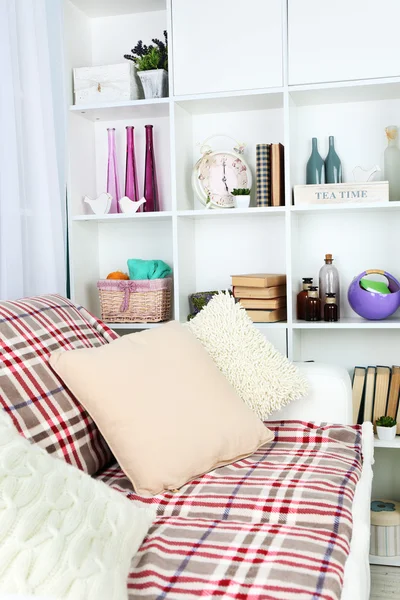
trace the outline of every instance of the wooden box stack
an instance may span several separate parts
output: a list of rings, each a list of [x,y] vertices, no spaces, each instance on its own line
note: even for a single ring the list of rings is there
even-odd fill
[[[239,299],[240,304],[245,308],[247,313],[253,322],[274,322],[283,321],[287,319],[286,302],[286,275],[282,274],[271,274],[259,273],[255,274],[233,275],[232,280],[233,294],[235,298]]]

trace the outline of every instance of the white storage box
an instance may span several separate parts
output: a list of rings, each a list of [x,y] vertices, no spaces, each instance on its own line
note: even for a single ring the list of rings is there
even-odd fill
[[[294,186],[294,205],[323,204],[357,203],[378,202],[387,202],[389,199],[389,185],[387,181],[382,182],[349,183],[335,184],[301,185]]]
[[[92,67],[86,67],[76,68],[73,70],[74,78],[74,92],[76,105],[85,105],[98,104],[106,102],[120,102],[138,99],[139,95],[136,74],[136,69],[134,65],[130,60],[120,64]]]
[[[374,556],[382,556],[387,557],[400,556],[400,503],[390,500],[374,500],[371,504],[371,533],[370,554]]]

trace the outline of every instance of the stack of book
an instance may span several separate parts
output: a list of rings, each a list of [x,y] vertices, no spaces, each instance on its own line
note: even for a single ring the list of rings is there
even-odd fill
[[[241,305],[245,308],[247,313],[254,322],[276,322],[286,320],[287,316],[286,309],[286,275],[282,274],[270,274],[261,273],[257,274],[232,275],[233,296],[239,300]]]
[[[274,144],[257,144],[256,149],[256,188],[257,206],[261,207],[272,206],[278,207],[285,205],[284,180],[284,146],[279,143]]]
[[[353,384],[353,423],[361,423],[365,421],[371,421],[375,424],[376,420],[382,416],[389,416],[397,421],[397,434],[400,434],[400,408],[399,404],[400,382],[400,366],[378,366],[360,367],[356,366],[354,371]]]

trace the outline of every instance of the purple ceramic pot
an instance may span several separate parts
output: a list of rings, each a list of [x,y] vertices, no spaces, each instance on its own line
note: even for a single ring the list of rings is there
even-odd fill
[[[379,270],[367,270],[354,278],[349,287],[348,292],[348,300],[350,305],[355,312],[362,317],[369,320],[379,320],[387,318],[395,312],[400,306],[400,282],[390,274],[385,271]],[[359,281],[368,274],[379,274],[387,277],[390,294],[383,294],[376,292],[371,292],[362,288]]]

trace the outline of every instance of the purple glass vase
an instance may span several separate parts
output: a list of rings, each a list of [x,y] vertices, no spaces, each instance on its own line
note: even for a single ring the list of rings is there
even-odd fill
[[[159,209],[158,195],[155,164],[153,141],[153,125],[145,125],[146,133],[146,143],[145,166],[144,191],[144,195],[146,202],[144,205],[144,211],[149,212],[158,211]]]
[[[136,203],[139,199],[138,186],[135,155],[134,134],[134,126],[127,126],[126,129],[127,142],[126,153],[126,167],[125,190],[125,196]],[[137,212],[142,211],[142,207],[140,207]]]
[[[112,197],[111,207],[109,213],[116,213],[120,212],[118,202],[120,198],[120,192],[117,168],[116,152],[115,129],[113,128],[107,128],[108,136],[108,159],[107,182],[107,191]]]

